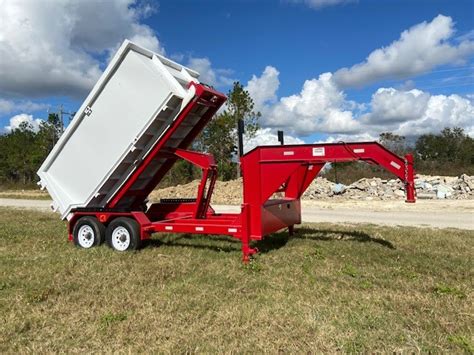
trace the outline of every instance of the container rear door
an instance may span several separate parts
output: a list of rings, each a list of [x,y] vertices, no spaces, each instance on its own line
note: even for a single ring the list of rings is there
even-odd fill
[[[83,205],[90,199],[128,152],[141,132],[154,117],[173,92],[168,79],[163,75],[150,58],[133,51],[128,51],[122,63],[108,81],[98,97],[89,106],[82,115],[82,121],[63,147],[61,152],[47,171],[48,177],[56,186],[60,186],[68,201],[61,201],[62,208],[69,209],[74,205],[78,206]]]

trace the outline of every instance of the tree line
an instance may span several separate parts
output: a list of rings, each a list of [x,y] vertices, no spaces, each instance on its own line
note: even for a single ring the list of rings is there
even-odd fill
[[[416,172],[424,174],[445,175],[474,174],[474,140],[459,127],[441,129],[439,134],[427,134],[419,136],[415,142],[407,142],[405,137],[388,132],[380,134],[379,141],[389,149],[401,155],[410,151],[414,153]],[[230,180],[239,177],[237,129],[237,121],[243,120],[247,138],[254,136],[259,127],[260,112],[255,111],[254,103],[250,95],[240,83],[236,82],[228,94],[228,100],[224,109],[213,118],[193,144],[192,149],[212,153],[218,164],[220,180]],[[57,114],[49,114],[47,120],[41,123],[38,130],[34,131],[32,126],[26,122],[9,132],[0,135],[0,185],[10,187],[24,187],[34,184],[37,180],[36,172],[59,138],[61,131],[61,123]],[[328,178],[342,182],[349,183],[361,177],[384,176],[382,169],[353,162],[354,163],[336,164],[325,173]],[[178,161],[162,182],[160,186],[182,184],[200,177],[200,171],[186,161]]]
[[[10,187],[18,186],[23,187],[34,184],[38,179],[35,173],[41,165],[60,137],[61,125],[57,114],[49,114],[47,120],[42,122],[36,132],[32,125],[27,122],[22,122],[18,128],[14,129],[7,133],[0,135],[0,185]]]
[[[406,153],[412,153],[414,157],[415,172],[419,174],[449,176],[457,176],[465,173],[469,175],[474,175],[474,139],[467,135],[462,128],[456,127],[451,128],[447,127],[436,134],[427,134],[421,135],[413,142],[407,142],[406,137],[388,132],[380,133],[378,141],[383,145],[390,150],[403,157]],[[345,184],[349,184],[361,178],[377,177],[390,179],[394,176],[378,166],[357,162],[341,163],[332,164],[332,168],[325,171],[323,175],[331,181],[340,182]]]

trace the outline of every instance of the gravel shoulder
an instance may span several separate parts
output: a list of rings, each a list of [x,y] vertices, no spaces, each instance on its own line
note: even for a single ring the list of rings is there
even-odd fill
[[[332,203],[328,201],[319,202],[309,201],[304,201],[302,209],[302,217],[304,221],[311,222],[352,223],[369,223],[381,225],[396,226],[409,226],[443,228],[454,228],[470,230],[474,230],[474,200],[455,201],[425,200],[420,200],[413,204],[409,204],[402,201],[348,201]]]
[[[409,204],[399,201],[302,201],[302,221],[309,223],[319,223],[324,222],[341,224],[372,224],[392,226],[407,226],[437,228],[453,228],[469,230],[474,230],[474,200],[457,201],[421,200],[414,204]],[[217,212],[239,212],[239,206],[214,205]]]
[[[314,223],[326,222],[333,223],[348,223],[352,224],[365,223],[393,226],[411,226],[437,228],[454,228],[470,230],[474,230],[474,200],[420,200],[413,204],[408,204],[402,201],[312,201],[302,201],[302,216],[303,222]],[[13,208],[30,209],[45,211],[51,211],[50,207],[51,201],[45,200],[7,199],[0,199],[0,206]],[[238,212],[240,208],[238,205],[213,205],[217,212]]]
[[[0,198],[0,206],[3,207],[18,208],[25,209],[29,209],[41,211],[48,211],[52,212],[50,205],[52,204],[52,200],[44,200],[28,199],[20,198],[22,199],[4,198]]]

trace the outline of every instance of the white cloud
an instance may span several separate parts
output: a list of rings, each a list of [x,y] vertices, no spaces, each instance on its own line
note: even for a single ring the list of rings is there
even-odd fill
[[[278,145],[280,144],[278,140],[277,133],[273,131],[269,128],[262,128],[257,131],[254,137],[250,138],[244,137],[244,152],[248,152],[257,146],[268,145]],[[298,138],[294,137],[290,135],[285,135],[284,140],[285,144],[304,144],[304,141]]]
[[[44,122],[40,119],[35,118],[31,115],[27,114],[22,113],[24,114],[20,114],[13,116],[10,120],[10,125],[6,126],[5,127],[5,131],[8,133],[14,130],[19,128],[21,124],[25,122],[28,123],[33,131],[37,132],[39,129],[41,122]]]
[[[449,43],[455,32],[454,23],[451,17],[439,15],[430,22],[422,22],[403,32],[398,40],[385,47],[378,49],[369,54],[366,60],[349,68],[342,68],[334,73],[334,80],[340,87],[348,87],[361,86],[385,79],[399,79],[419,74],[431,70],[437,66],[448,64],[452,65],[461,64],[474,52],[474,42],[468,37],[464,38],[456,45]]]
[[[426,103],[421,115],[415,118],[409,118],[398,126],[394,131],[398,134],[409,136],[431,133],[439,133],[443,128],[456,126],[464,128],[467,133],[474,137],[474,105],[470,100],[455,94],[447,96],[445,95],[429,95],[428,93],[429,98]]]
[[[10,100],[8,100],[0,99],[0,114],[8,113],[13,111],[14,107],[14,102]]]
[[[253,75],[251,79],[245,88],[253,99],[255,104],[255,108],[257,111],[262,110],[265,104],[272,103],[276,102],[277,98],[276,93],[279,87],[279,73],[277,69],[271,66],[267,66],[260,77]]]
[[[473,29],[457,37],[456,36],[456,40],[459,42],[462,42],[466,40],[474,40],[474,29]]]
[[[317,132],[336,133],[347,133],[356,132],[360,129],[359,122],[355,120],[352,111],[346,109],[351,103],[345,100],[345,95],[334,83],[331,73],[325,73],[320,75],[318,79],[306,80],[300,93],[286,97],[282,97],[276,104],[267,107],[262,110],[263,115],[262,120],[263,124],[267,126],[276,128],[283,127],[293,133],[304,136]]]
[[[347,134],[331,135],[324,139],[319,140],[314,142],[315,143],[328,143],[351,142],[361,142],[374,141],[378,139],[378,136],[367,132],[363,133],[355,134]]]
[[[317,10],[322,8],[331,6],[344,4],[358,1],[356,0],[292,0],[292,2],[297,3],[303,3],[312,8]]]
[[[416,82],[410,79],[411,80],[407,80],[397,86],[397,89],[404,91],[406,91],[411,90],[416,88]]]
[[[451,95],[435,95],[416,89],[406,91],[393,88],[380,88],[372,96],[370,104],[360,104],[347,100],[344,93],[334,82],[330,73],[323,73],[319,78],[306,81],[300,93],[275,100],[275,91],[279,84],[278,71],[274,68],[268,67],[260,77],[254,75],[247,86],[262,113],[261,126],[265,127],[259,140],[268,139],[275,143],[275,136],[270,129],[282,129],[291,134],[306,136],[317,133],[330,135],[324,142],[351,141],[364,141],[376,139],[381,132],[388,131],[407,136],[412,136],[429,133],[437,133],[445,127],[462,127],[469,135],[474,135],[474,102],[469,96]],[[265,85],[271,80],[273,85]]]
[[[415,89],[408,91],[400,91],[393,88],[380,88],[372,96],[371,106],[372,112],[363,118],[367,123],[378,124],[392,124],[419,119],[423,114],[430,97],[430,95],[419,90]]]
[[[12,112],[19,111],[28,113],[42,110],[46,110],[50,105],[48,104],[32,102],[33,101],[19,101],[0,99],[0,114],[7,114]]]
[[[361,117],[361,121],[365,128],[365,131],[370,132],[375,135],[383,131],[392,131],[397,134],[408,136],[413,136],[430,133],[437,133],[446,127],[461,127],[465,129],[466,133],[473,135],[474,131],[474,103],[467,98],[455,94],[447,96],[445,95],[433,95],[429,93],[418,90],[403,91],[392,88],[381,88],[373,94],[371,102],[371,112]]]
[[[11,0],[2,2],[0,9],[0,86],[0,93],[6,96],[30,96],[67,95],[82,96],[93,86],[101,73],[101,63],[95,57],[109,55],[126,37],[152,50],[162,51],[159,41],[150,27],[139,22],[152,11],[149,5],[144,6],[135,0],[118,0],[102,1],[98,0],[78,1],[72,0],[50,1]]]
[[[188,67],[195,70],[200,74],[199,81],[212,86],[217,87],[228,86],[232,85],[235,80],[230,77],[232,74],[232,70],[226,69],[216,69],[212,67],[212,63],[208,58],[204,58],[190,57],[187,64]]]

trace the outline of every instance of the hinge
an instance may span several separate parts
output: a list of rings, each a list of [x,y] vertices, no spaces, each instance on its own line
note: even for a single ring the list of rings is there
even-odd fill
[[[85,115],[90,116],[92,112],[92,110],[90,106],[86,106],[85,110],[84,111]]]

